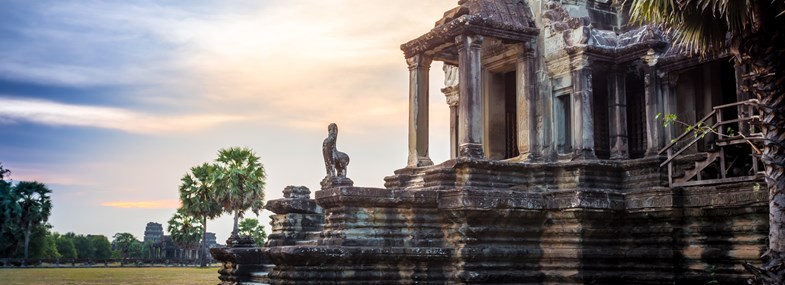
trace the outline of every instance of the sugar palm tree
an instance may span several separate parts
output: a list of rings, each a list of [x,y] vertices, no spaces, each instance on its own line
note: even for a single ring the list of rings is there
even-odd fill
[[[173,242],[180,247],[189,250],[193,249],[200,241],[203,235],[201,231],[202,229],[200,222],[193,217],[187,214],[180,208],[175,213],[172,218],[168,221],[168,225],[167,229],[170,233]]]
[[[219,155],[216,161],[218,168],[214,175],[215,181],[215,187],[218,193],[218,200],[223,207],[225,211],[234,215],[232,238],[238,238],[238,221],[242,216],[244,211],[249,209],[257,215],[264,205],[264,189],[266,176],[264,168],[259,159],[251,149],[242,147],[232,147],[219,150]]]
[[[37,182],[21,182],[13,187],[16,194],[18,204],[21,210],[21,215],[19,218],[19,226],[24,234],[24,258],[28,258],[28,250],[31,230],[36,226],[46,222],[51,213],[52,206],[50,196],[51,190],[47,188],[44,184]]]
[[[213,177],[217,166],[206,163],[201,165],[191,168],[191,173],[186,173],[181,180],[182,182],[179,188],[183,211],[187,214],[201,220],[203,234],[200,249],[200,267],[206,267],[206,254],[207,220],[219,216],[222,212],[221,204],[218,203],[215,189],[213,186]]]
[[[765,168],[765,174],[769,195],[770,223],[768,251],[763,255],[769,260],[762,268],[755,271],[763,284],[785,284],[785,16],[785,0],[632,0],[632,21],[643,24],[649,23],[662,26],[672,35],[675,45],[682,48],[687,52],[703,56],[729,51],[738,62],[746,66],[750,70],[743,76],[742,86],[744,91],[755,95],[759,101],[759,108],[763,115],[761,122],[764,138],[764,147],[761,158]]]

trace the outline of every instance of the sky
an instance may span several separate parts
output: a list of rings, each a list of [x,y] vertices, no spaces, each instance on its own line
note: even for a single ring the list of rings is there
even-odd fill
[[[399,45],[429,31],[444,12],[458,5],[456,0],[350,0],[306,1],[302,0],[202,1],[0,0],[0,163],[11,172],[12,181],[40,181],[52,189],[53,211],[49,221],[54,231],[113,236],[117,232],[129,232],[141,239],[147,222],[165,223],[177,209],[180,178],[193,166],[216,159],[218,149],[241,145],[254,149],[267,171],[266,200],[281,198],[286,185],[305,185],[315,192],[325,174],[320,147],[331,121],[339,124],[338,149],[350,155],[348,174],[356,186],[383,187],[383,178],[407,164],[408,70]],[[431,66],[430,99],[430,155],[437,164],[449,158],[448,107],[440,90],[444,79],[440,62]],[[225,215],[208,223],[208,231],[215,232],[221,243],[231,232],[231,217]],[[270,211],[258,216],[267,224]]]

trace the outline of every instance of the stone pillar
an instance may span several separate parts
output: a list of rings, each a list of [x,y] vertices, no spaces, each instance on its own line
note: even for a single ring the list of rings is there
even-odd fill
[[[572,60],[573,107],[573,113],[572,118],[574,159],[595,159],[594,148],[593,105],[592,80],[592,71],[590,65],[589,58],[584,55],[580,55]]]
[[[522,158],[534,161],[541,159],[540,150],[537,136],[537,119],[536,60],[534,47],[532,43],[526,43],[522,45],[522,51],[518,58],[516,73],[518,90],[517,91],[517,108],[518,124],[517,139],[519,152]]]
[[[459,86],[450,86],[442,89],[441,90],[444,94],[446,98],[446,102],[450,109],[450,153],[450,158],[453,159],[458,156],[458,116],[459,94]]]
[[[676,90],[679,74],[667,73],[662,76],[659,85],[662,95],[662,115],[671,114],[677,114],[677,102],[676,98],[677,94]],[[672,125],[667,128],[662,127],[662,135],[666,145],[673,139],[677,137],[676,128]]]
[[[656,67],[658,56],[654,51],[650,49],[645,56],[641,58],[645,64],[644,66],[645,104],[646,108],[647,144],[646,157],[656,156],[660,148],[662,147],[660,142],[663,134],[662,124],[657,121],[656,117],[658,113],[661,113],[661,106],[658,92],[657,91],[657,74]]]
[[[483,37],[479,35],[461,35],[456,37],[456,44],[458,48],[459,58],[459,73],[460,79],[458,117],[458,146],[459,157],[479,159],[484,158],[482,136],[483,138],[483,113],[481,66],[481,50]]]
[[[626,74],[622,71],[620,71],[618,66],[614,65],[608,80],[611,97],[609,104],[609,126],[611,142],[611,150],[610,159],[625,159],[629,158],[628,138],[627,131],[626,80]]]
[[[409,144],[408,167],[416,167],[433,165],[428,153],[428,148],[429,122],[428,118],[429,98],[429,70],[432,59],[424,55],[418,54],[406,59],[409,71]]]

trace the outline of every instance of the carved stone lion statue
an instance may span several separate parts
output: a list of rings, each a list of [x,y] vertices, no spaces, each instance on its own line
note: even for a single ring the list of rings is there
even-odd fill
[[[323,153],[327,175],[327,177],[346,177],[347,171],[347,167],[350,161],[349,156],[345,153],[338,151],[336,147],[338,129],[336,123],[331,123],[328,127],[328,135],[323,144]]]

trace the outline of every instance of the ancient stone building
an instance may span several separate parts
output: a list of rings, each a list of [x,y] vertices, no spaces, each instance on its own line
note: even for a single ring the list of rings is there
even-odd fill
[[[739,284],[745,279],[741,262],[757,260],[766,244],[768,223],[766,194],[758,189],[761,178],[754,146],[760,135],[755,127],[756,113],[736,84],[744,70],[724,57],[703,60],[680,54],[658,28],[629,25],[624,1],[576,0],[557,2],[510,0],[462,0],[437,21],[434,28],[401,46],[409,67],[409,164],[385,178],[385,189],[324,184],[312,200],[304,187],[287,187],[284,199],[269,201],[267,208],[274,213],[269,241],[264,248],[222,249],[213,251],[219,260],[228,261],[220,277],[226,285],[238,281],[283,284],[703,284],[715,279],[724,284]],[[440,101],[445,95],[451,122],[451,160],[434,163],[429,157],[428,103]],[[445,62],[444,94],[429,94],[429,72],[432,61]],[[685,125],[664,126],[657,114],[675,114]],[[699,133],[687,126],[699,123],[721,131],[723,135]]]
[[[147,242],[158,243],[161,241],[164,234],[162,224],[153,222],[148,222],[145,229],[144,234],[143,242]]]
[[[172,240],[171,236],[167,235],[164,235],[162,224],[153,222],[148,222],[145,228],[143,242],[150,242],[153,249],[151,249],[153,258],[168,259],[180,259],[188,257],[198,256],[198,250],[188,250],[178,247]],[[207,232],[206,244],[208,248],[212,248],[218,246],[216,239],[215,233]]]

